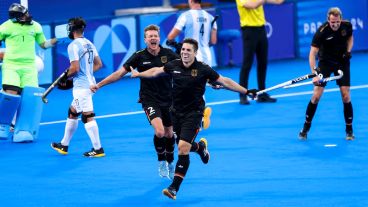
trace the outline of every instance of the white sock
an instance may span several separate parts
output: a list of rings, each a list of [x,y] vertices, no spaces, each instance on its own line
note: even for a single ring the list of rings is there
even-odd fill
[[[66,122],[64,136],[61,142],[62,145],[67,146],[68,146],[75,132],[78,127],[78,119],[70,119],[68,118]]]
[[[97,150],[101,148],[101,144],[99,135],[99,131],[98,126],[95,120],[94,120],[85,124],[85,129],[91,140],[93,147],[93,148]]]

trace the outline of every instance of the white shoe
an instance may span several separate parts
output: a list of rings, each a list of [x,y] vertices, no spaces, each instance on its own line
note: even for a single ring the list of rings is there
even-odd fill
[[[169,174],[167,175],[169,175],[169,179],[173,180],[174,179],[175,171],[175,167],[174,162],[170,162],[172,163],[168,163],[168,170]]]
[[[159,161],[158,169],[159,173],[159,176],[162,177],[169,177],[169,174],[168,165],[166,161]]]

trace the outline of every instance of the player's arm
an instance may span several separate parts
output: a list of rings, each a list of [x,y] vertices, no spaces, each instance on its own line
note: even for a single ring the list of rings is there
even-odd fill
[[[180,33],[181,31],[174,27],[170,32],[168,36],[167,35],[167,40],[170,41],[174,40]]]
[[[123,65],[120,69],[114,72],[105,78],[97,84],[93,86],[91,86],[91,90],[94,92],[98,90],[100,88],[104,86],[114,82],[120,79],[126,74],[129,73]]]
[[[347,52],[349,52],[349,54],[352,50],[353,45],[354,41],[353,35],[349,37],[347,41]]]
[[[102,62],[99,56],[95,56],[93,62],[93,72],[95,72],[99,70],[102,66]]]
[[[70,65],[69,69],[68,70],[67,77],[71,77],[75,75],[75,74],[79,72],[80,68],[79,61],[77,60],[75,60],[71,62]]]
[[[247,93],[247,89],[246,89],[231,79],[220,75],[216,82],[217,83],[223,86],[225,89],[241,93],[245,94]]]
[[[310,52],[309,55],[309,62],[310,68],[312,73],[316,73],[315,68],[317,68],[316,61],[316,57],[319,51],[319,48],[315,47],[316,46],[311,46]]]
[[[165,67],[155,67],[153,68],[152,68],[143,72],[139,72],[131,68],[131,77],[134,78],[138,77],[143,78],[153,78],[158,76],[164,73],[165,73],[164,68]]]
[[[211,45],[215,45],[217,42],[217,29],[213,28],[211,30],[210,41]]]
[[[45,49],[46,49],[50,48],[56,45],[57,41],[58,41],[57,38],[51,38],[53,39],[49,39],[45,41],[38,45],[42,48]]]
[[[265,0],[265,3],[272,4],[281,4],[285,1],[283,0]]]

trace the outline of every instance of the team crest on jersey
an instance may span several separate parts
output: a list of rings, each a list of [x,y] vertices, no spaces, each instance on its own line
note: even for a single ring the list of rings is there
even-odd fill
[[[191,72],[191,76],[193,77],[197,77],[198,73],[198,70],[196,69],[192,69]]]
[[[341,31],[341,34],[343,37],[347,35],[347,33],[345,29]]]
[[[167,64],[167,56],[162,56],[161,58],[161,62],[165,64],[166,62]]]

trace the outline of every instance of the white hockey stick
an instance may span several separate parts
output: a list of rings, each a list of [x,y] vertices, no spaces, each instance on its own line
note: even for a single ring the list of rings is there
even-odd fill
[[[257,92],[257,95],[263,94],[263,93],[280,88],[297,83],[314,77],[317,76],[314,74],[306,74],[308,75],[301,76],[288,81],[282,83],[269,88],[267,88],[263,90]]]
[[[338,70],[338,76],[329,77],[327,78],[323,78],[319,80],[319,83],[325,83],[331,81],[337,80],[342,78],[343,77],[343,73],[342,70]],[[305,82],[291,85],[284,86],[283,88],[290,88],[297,87],[305,85],[313,84],[313,81],[307,81],[309,82]]]

